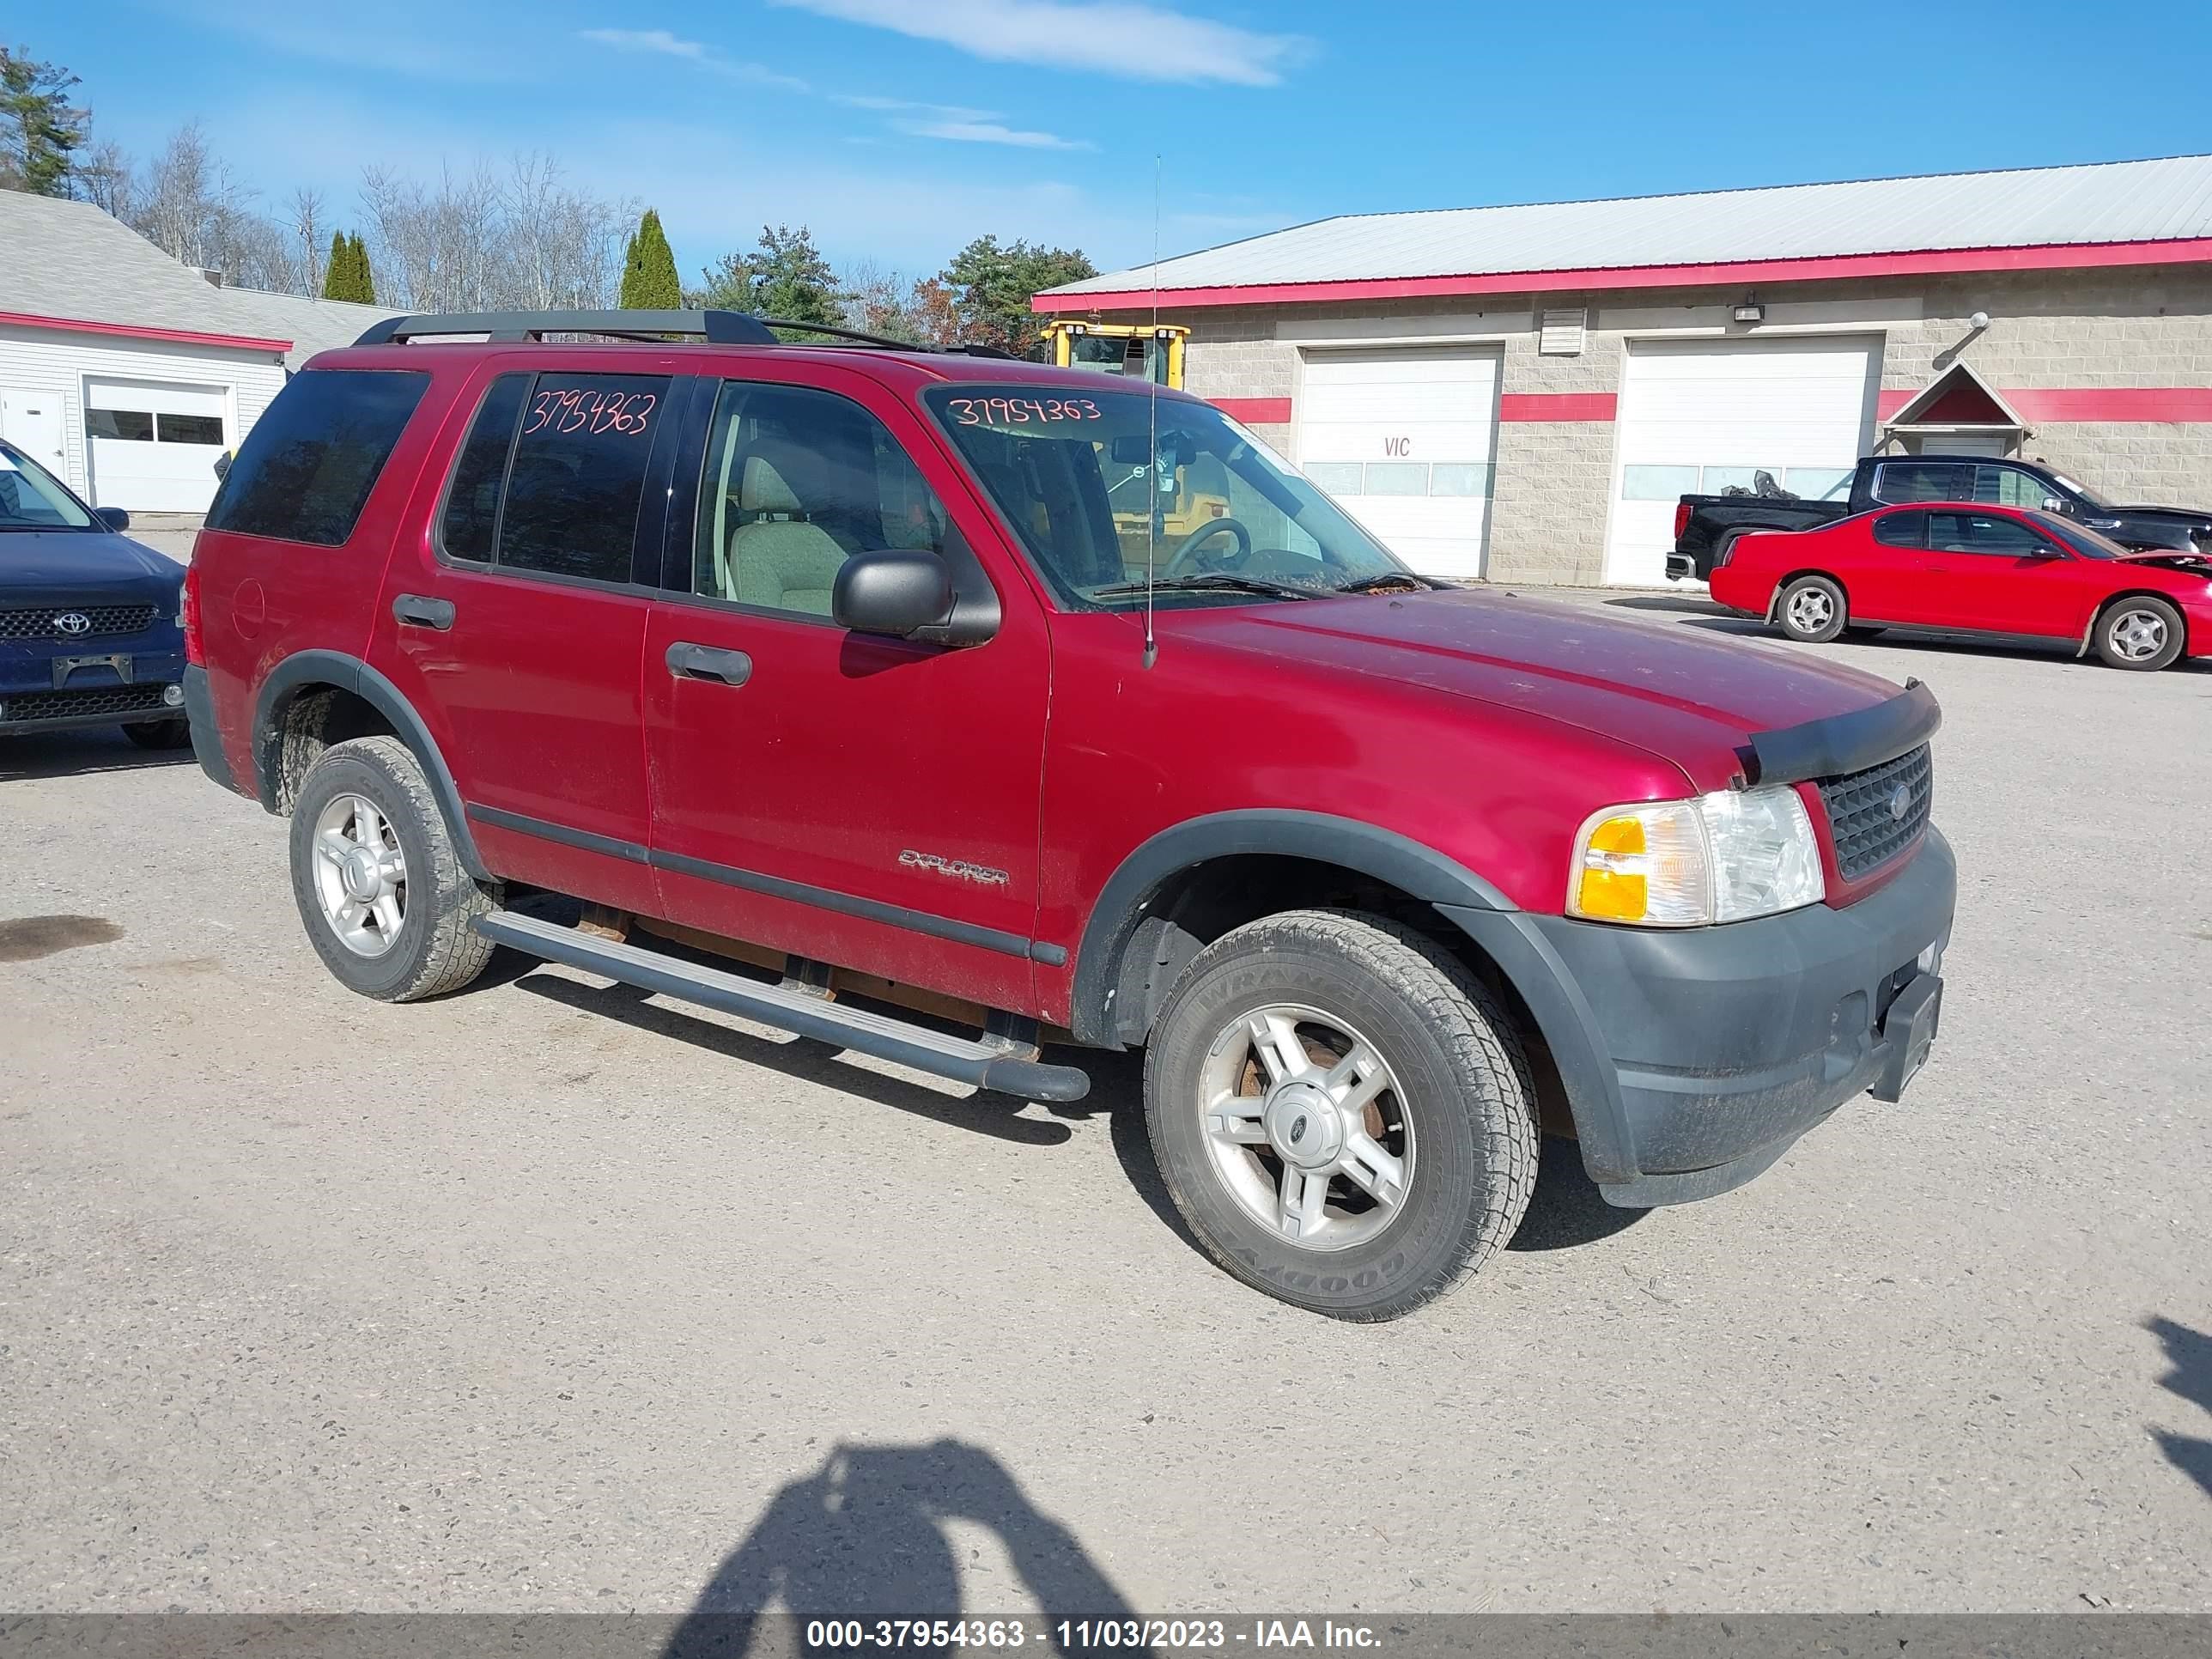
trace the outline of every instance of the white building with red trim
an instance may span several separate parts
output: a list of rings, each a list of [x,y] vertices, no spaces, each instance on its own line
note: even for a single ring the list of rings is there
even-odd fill
[[[221,286],[214,276],[184,265],[90,204],[0,191],[0,436],[32,454],[96,505],[121,507],[134,513],[196,514],[204,511],[216,485],[213,460],[242,438],[293,369],[318,350],[349,343],[386,310]]]
[[[2045,459],[2113,500],[2212,505],[2212,155],[1629,199],[1342,216],[1049,289],[1034,301],[1040,313],[1188,325],[1187,385],[1252,426],[1419,567],[1443,574],[1534,581],[1657,583],[1679,495],[1752,486],[1761,471],[1798,494],[1818,494],[1877,447]]]

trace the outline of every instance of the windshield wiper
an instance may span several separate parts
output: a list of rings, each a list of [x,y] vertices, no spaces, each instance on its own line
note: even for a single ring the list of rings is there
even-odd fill
[[[1305,599],[1324,597],[1324,592],[1312,587],[1259,577],[1224,572],[1212,572],[1181,576],[1157,578],[1150,586],[1155,591],[1237,591]],[[1089,598],[1097,599],[1143,594],[1148,584],[1139,581],[1111,585],[1091,590]]]
[[[1332,591],[1344,594],[1370,593],[1401,586],[1417,590],[1441,589],[1444,584],[1406,570],[1389,570],[1374,575],[1356,579],[1336,586]]]

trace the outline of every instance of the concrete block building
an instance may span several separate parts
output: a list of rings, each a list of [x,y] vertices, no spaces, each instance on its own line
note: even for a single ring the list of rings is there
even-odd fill
[[[2042,459],[2112,501],[2212,505],[2212,155],[1618,200],[1347,216],[1319,222],[1048,290],[1034,303],[1051,315],[1188,325],[1186,385],[1250,425],[1418,567],[1443,575],[1550,582],[1658,584],[1679,495],[1751,485],[1759,471],[1808,497],[1833,488],[1863,453],[1948,450]]]

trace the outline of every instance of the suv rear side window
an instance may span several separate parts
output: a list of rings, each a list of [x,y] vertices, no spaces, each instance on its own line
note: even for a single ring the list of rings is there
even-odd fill
[[[456,460],[440,525],[439,544],[448,556],[517,571],[619,584],[632,581],[633,546],[652,453],[672,380],[666,376],[550,374],[501,375],[491,383]]]
[[[331,369],[297,374],[255,423],[234,459],[205,521],[211,530],[328,546],[340,546],[350,537],[371,490],[429,383],[428,374],[412,371]]]
[[[1879,466],[1873,495],[1884,502],[1899,503],[1968,500],[1966,467],[1953,463],[1889,462]]]

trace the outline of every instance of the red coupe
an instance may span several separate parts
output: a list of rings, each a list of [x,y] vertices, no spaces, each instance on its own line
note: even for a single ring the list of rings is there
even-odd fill
[[[1866,513],[1813,530],[1753,533],[1740,537],[1710,579],[1711,598],[1733,610],[1762,617],[1794,639],[1814,643],[1893,626],[1941,632],[2064,641],[2118,668],[2156,671],[2187,656],[2212,657],[2212,559],[2202,555],[2130,552],[2092,530],[2045,512],[1979,504],[1918,503]]]

